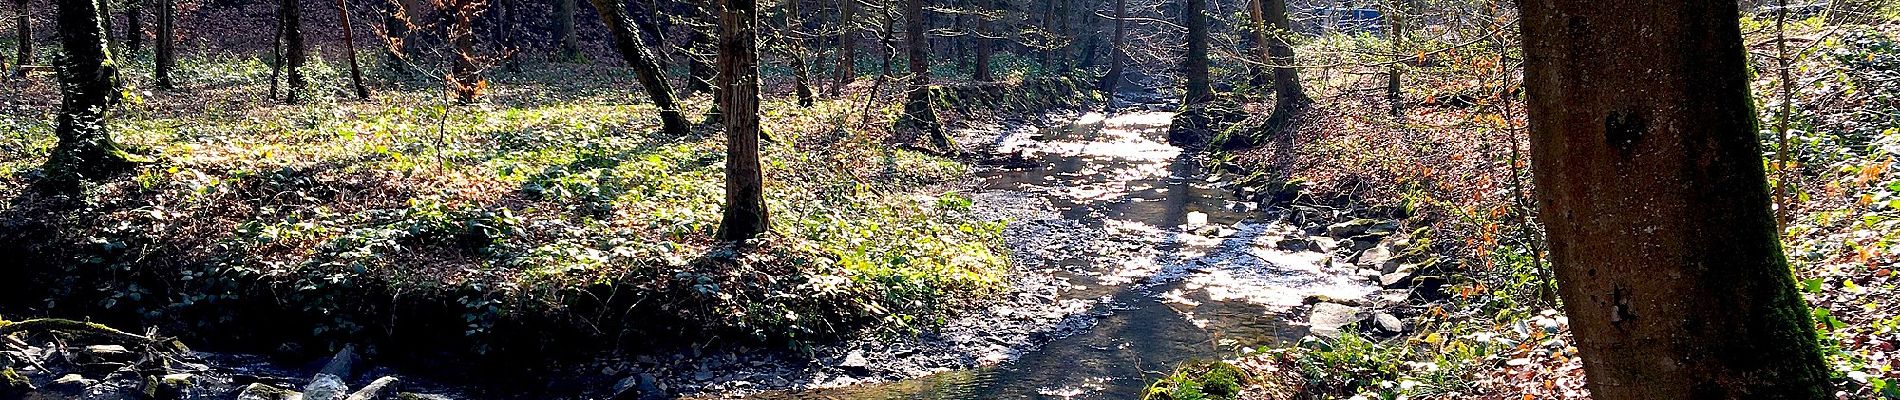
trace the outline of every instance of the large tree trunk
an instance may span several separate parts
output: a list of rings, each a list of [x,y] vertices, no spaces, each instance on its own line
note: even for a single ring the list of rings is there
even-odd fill
[[[1042,69],[1044,74],[1054,71],[1052,47],[1048,41],[1053,39],[1055,28],[1056,8],[1057,0],[1043,0],[1043,11],[1039,26],[1045,38],[1044,42],[1036,44],[1038,51],[1038,64]]]
[[[474,18],[481,14],[486,4],[483,0],[455,0],[445,2],[449,10],[448,38],[453,51],[452,57],[453,61],[448,79],[460,103],[471,103],[481,94],[485,79],[480,76],[480,69],[476,62],[479,58],[476,53],[477,35],[474,31]]]
[[[1591,392],[1596,399],[1826,399],[1834,397],[1812,323],[1782,252],[1770,208],[1735,1],[1720,0],[1668,2],[1581,0],[1521,0],[1532,150],[1540,216],[1547,226],[1561,296],[1581,350]]]
[[[44,167],[48,181],[61,189],[75,188],[78,181],[100,178],[123,171],[135,164],[134,158],[113,142],[105,128],[105,116],[116,101],[118,72],[105,43],[109,36],[101,21],[100,9],[97,0],[60,0],[57,4],[57,23],[63,54],[57,61],[62,101],[56,129],[57,143]]]
[[[980,82],[987,82],[994,81],[994,75],[991,67],[994,48],[994,44],[990,36],[997,34],[993,21],[994,17],[991,13],[1000,13],[1005,5],[1004,0],[995,0],[989,5],[993,7],[981,10],[977,26],[975,42],[976,49],[975,54],[975,64],[971,79]]]
[[[1253,32],[1247,38],[1252,42],[1248,44],[1256,51],[1255,58],[1262,65],[1249,67],[1249,85],[1256,85],[1263,90],[1261,94],[1264,98],[1271,95],[1273,88],[1269,83],[1271,79],[1272,64],[1269,47],[1269,36],[1274,33],[1265,15],[1265,0],[1250,0],[1249,5],[1249,15],[1251,24],[1248,28]]]
[[[1265,7],[1264,14],[1270,21],[1273,32],[1267,37],[1268,61],[1273,69],[1273,86],[1275,94],[1275,106],[1268,120],[1269,129],[1276,131],[1286,127],[1297,113],[1312,101],[1305,93],[1301,85],[1295,66],[1295,55],[1291,46],[1287,39],[1291,32],[1291,25],[1286,8],[1286,0],[1260,0]]]
[[[1196,104],[1214,99],[1209,70],[1209,38],[1207,18],[1205,14],[1207,0],[1184,0],[1183,12],[1184,24],[1187,29],[1187,52],[1183,60],[1183,72],[1186,82],[1186,92],[1182,104]]]
[[[810,74],[805,61],[804,42],[802,38],[803,24],[798,5],[798,0],[784,0],[784,20],[780,22],[784,28],[783,39],[785,44],[784,49],[792,68],[796,96],[798,104],[803,107],[810,107],[815,105],[814,94],[810,86]]]
[[[833,96],[838,96],[844,86],[848,85],[855,79],[856,73],[855,66],[856,56],[854,39],[857,35],[855,17],[858,0],[840,0],[838,51],[838,59],[834,71],[834,81],[829,94]]]
[[[301,69],[307,60],[301,30],[300,0],[280,0],[280,21],[284,51],[285,89],[285,102],[294,104],[300,101],[300,97],[307,88],[307,83]]]
[[[32,22],[30,16],[29,0],[14,0],[16,12],[17,45],[15,57],[19,67],[23,67],[32,63],[34,50],[32,32]],[[25,76],[26,68],[16,68],[15,76]]]
[[[108,53],[117,54],[121,44],[119,39],[111,34],[114,30],[112,5],[109,0],[102,0],[97,3],[99,15],[99,21],[107,35],[105,37]]]
[[[687,96],[713,90],[713,81],[720,69],[708,62],[706,57],[718,51],[715,35],[719,26],[712,9],[706,5],[707,0],[682,0],[690,10],[690,18],[694,23],[689,31],[685,52],[689,71],[685,91]],[[717,112],[717,104],[712,111]]]
[[[410,25],[407,10],[402,0],[385,0],[384,28],[385,40],[383,48],[384,64],[393,72],[406,75],[413,72],[407,61],[408,55],[407,49],[408,45],[407,37],[410,30]]]
[[[369,92],[364,82],[358,61],[350,15],[350,11],[347,0],[337,0],[341,27],[343,31],[346,53],[351,80],[354,91],[358,98],[365,100],[369,99]]]
[[[556,27],[555,37],[559,41],[556,54],[557,60],[567,62],[578,62],[584,59],[576,31],[576,15],[578,6],[576,0],[555,0],[556,10],[555,9]]]
[[[128,54],[135,54],[142,51],[143,43],[143,28],[142,13],[144,4],[143,0],[128,0],[127,3],[126,15],[127,23],[124,30],[125,39],[127,44]]]
[[[720,20],[721,31],[718,57],[721,109],[727,140],[726,187],[726,202],[722,221],[716,235],[718,239],[732,241],[749,239],[769,231],[769,214],[763,199],[762,168],[759,156],[760,131],[759,120],[759,82],[757,47],[758,6],[756,0],[722,0],[723,10]]]
[[[1126,15],[1127,11],[1126,0],[1115,0],[1115,16],[1113,37],[1111,41],[1110,58],[1110,67],[1108,72],[1098,86],[1112,98],[1122,78],[1127,56],[1125,51],[1126,21]]]
[[[643,42],[639,34],[630,25],[619,3],[614,0],[590,0],[611,32],[618,52],[633,69],[650,99],[660,110],[663,132],[672,137],[682,137],[690,133],[690,127],[680,111],[672,90],[654,56]]]
[[[900,128],[912,134],[922,134],[927,136],[934,150],[948,154],[956,153],[957,149],[944,130],[930,100],[930,73],[929,69],[930,53],[926,39],[924,5],[927,0],[907,0],[906,15],[906,34],[911,81],[909,86],[903,114],[899,122]]]
[[[174,29],[175,19],[175,0],[158,0],[158,19],[155,56],[154,76],[158,87],[164,90],[173,90],[178,87],[170,74],[175,65],[175,33]]]

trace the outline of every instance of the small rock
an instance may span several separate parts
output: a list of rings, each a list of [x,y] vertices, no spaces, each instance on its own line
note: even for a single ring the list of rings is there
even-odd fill
[[[851,350],[838,365],[838,367],[852,373],[861,375],[869,373],[869,361],[861,350]]]
[[[1345,238],[1361,236],[1365,234],[1376,225],[1381,225],[1381,222],[1371,219],[1362,218],[1330,225],[1326,229],[1326,235],[1336,238]]]
[[[1186,225],[1192,227],[1196,227],[1206,225],[1208,222],[1208,215],[1204,213],[1196,211],[1192,211],[1187,214]]]
[[[191,374],[180,373],[164,375],[153,382],[154,387],[147,392],[156,400],[182,400],[189,397],[195,376]]]
[[[621,379],[613,387],[614,395],[613,400],[653,400],[666,398],[664,391],[656,384],[656,380],[651,374],[641,373]]]
[[[386,376],[377,379],[360,389],[349,395],[346,400],[374,400],[382,398],[381,393],[399,382],[398,378],[390,376]]]
[[[305,388],[303,398],[305,400],[342,400],[348,393],[348,387],[338,376],[320,373],[313,378]]]
[[[1315,247],[1313,241],[1303,238],[1293,238],[1291,237],[1278,240],[1275,245],[1276,248],[1289,251],[1306,251]]]
[[[47,388],[57,391],[69,393],[77,393],[82,392],[87,387],[97,384],[97,380],[86,378],[78,374],[67,374],[53,381]]]
[[[85,347],[83,354],[84,359],[93,363],[103,363],[107,362],[120,363],[129,362],[137,360],[138,355],[130,351],[122,345],[92,345]]]
[[[297,393],[286,389],[279,388],[261,383],[254,383],[241,390],[237,397],[236,400],[291,400],[299,397]]]
[[[1337,338],[1340,334],[1342,328],[1357,321],[1358,309],[1350,306],[1327,302],[1313,304],[1308,321],[1310,331],[1313,335],[1329,339]]]
[[[1372,327],[1385,334],[1398,334],[1405,332],[1405,326],[1403,322],[1395,316],[1388,313],[1377,313],[1372,320]]]
[[[0,398],[11,399],[18,398],[22,398],[36,389],[31,382],[12,368],[0,369]]]
[[[1403,288],[1411,285],[1415,274],[1411,271],[1402,271],[1393,273],[1380,275],[1379,280],[1381,287],[1388,288]]]

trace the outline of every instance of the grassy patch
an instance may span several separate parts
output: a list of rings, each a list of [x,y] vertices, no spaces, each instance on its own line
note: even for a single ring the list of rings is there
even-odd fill
[[[961,190],[974,179],[963,163],[891,146],[887,106],[870,108],[870,122],[860,124],[866,101],[859,93],[799,109],[787,99],[771,98],[761,107],[769,140],[762,148],[768,205],[775,225],[769,238],[734,247],[712,241],[723,200],[724,139],[710,126],[685,137],[660,137],[655,110],[636,95],[630,75],[616,68],[566,65],[525,68],[534,74],[495,74],[491,96],[471,106],[448,103],[440,88],[385,77],[371,101],[354,101],[322,84],[307,104],[285,105],[266,100],[267,67],[253,58],[213,56],[180,65],[185,93],[145,93],[135,67],[131,92],[138,94],[109,123],[118,140],[147,150],[160,161],[123,179],[93,187],[81,198],[48,196],[27,187],[50,148],[57,94],[46,84],[23,83],[25,110],[0,114],[0,177],[7,251],[25,256],[32,280],[11,298],[42,309],[158,324],[206,337],[251,337],[259,343],[305,339],[323,347],[344,343],[428,346],[429,351],[534,352],[566,338],[641,344],[663,341],[803,343],[869,328],[894,334],[937,323],[957,306],[1001,290],[1008,260],[1000,245],[1002,222],[973,219]],[[688,99],[688,115],[705,111],[708,98]],[[334,71],[317,64],[312,81],[336,79]]]

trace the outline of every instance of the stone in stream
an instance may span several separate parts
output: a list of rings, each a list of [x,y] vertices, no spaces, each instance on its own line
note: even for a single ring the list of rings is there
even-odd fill
[[[1391,314],[1382,312],[1374,315],[1370,322],[1371,328],[1382,334],[1391,335],[1399,334],[1405,332],[1405,325],[1403,321]]]
[[[1416,277],[1417,273],[1417,265],[1411,264],[1401,264],[1391,272],[1380,275],[1378,283],[1383,287],[1388,289],[1408,287]]]
[[[400,382],[396,377],[385,376],[377,379],[371,383],[349,395],[346,400],[374,400],[382,398],[381,393]]]
[[[189,397],[194,375],[182,373],[164,375],[155,379],[148,378],[147,387],[143,392],[153,400],[183,400]]]
[[[1372,225],[1378,222],[1372,219],[1360,218],[1327,226],[1326,230],[1326,234],[1331,237],[1338,238],[1347,238],[1361,235],[1365,233]]]
[[[1341,304],[1326,302],[1321,302],[1313,305],[1309,315],[1308,324],[1312,335],[1328,339],[1335,339],[1339,337],[1341,329],[1360,320],[1358,308]]]
[[[132,352],[125,347],[120,345],[93,345],[85,347],[81,357],[89,363],[123,363],[137,360],[138,355]]]
[[[1208,215],[1204,213],[1196,211],[1192,211],[1187,214],[1185,225],[1189,227],[1198,227],[1207,225],[1208,221]]]
[[[621,379],[614,386],[612,400],[654,400],[667,398],[665,392],[657,386],[655,378],[648,374],[642,373]]]
[[[97,380],[86,378],[78,374],[66,374],[47,385],[46,390],[55,393],[71,395],[78,395],[84,392],[88,388],[98,383]]]
[[[325,366],[322,370],[315,375],[304,389],[303,394],[303,400],[342,400],[349,394],[347,385],[343,382],[350,377],[352,365],[355,361],[353,345],[345,345]]]
[[[8,399],[21,398],[36,389],[27,378],[12,368],[0,369],[0,398]]]
[[[870,372],[868,359],[861,350],[851,350],[838,365],[839,368],[851,373],[861,375],[865,375]]]
[[[235,400],[290,400],[297,399],[301,397],[298,393],[290,390],[276,387],[261,383],[252,383],[239,392]]]

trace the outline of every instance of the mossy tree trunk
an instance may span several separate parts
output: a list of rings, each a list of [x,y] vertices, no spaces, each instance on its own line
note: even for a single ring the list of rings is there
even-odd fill
[[[282,34],[285,81],[285,101],[292,104],[299,103],[308,86],[302,70],[307,60],[301,28],[301,5],[299,0],[280,0],[279,18]]]
[[[1113,36],[1111,41],[1110,58],[1110,66],[1107,74],[1103,78],[1098,86],[1112,99],[1123,76],[1127,56],[1125,50],[1126,22],[1127,7],[1126,0],[1115,0],[1115,16]]]
[[[57,63],[62,99],[56,129],[57,143],[44,167],[48,181],[59,187],[73,187],[78,181],[98,179],[127,170],[141,160],[129,154],[112,140],[105,126],[107,114],[117,101],[118,83],[118,69],[106,44],[108,34],[102,23],[98,0],[60,0],[57,4],[57,24],[63,53]]]
[[[584,60],[576,29],[576,17],[578,6],[576,0],[554,0],[556,25],[555,37],[558,41],[556,59],[565,62],[578,62]]]
[[[1187,50],[1182,67],[1186,82],[1185,97],[1182,104],[1196,104],[1212,100],[1214,96],[1209,69],[1209,36],[1206,12],[1207,0],[1183,0],[1183,17],[1187,32]]]
[[[172,71],[175,65],[175,15],[176,9],[175,0],[157,0],[158,4],[154,64],[154,74],[157,86],[164,90],[174,90],[178,87],[172,76]]]
[[[1716,0],[1668,2],[1581,0],[1521,0],[1534,178],[1540,215],[1547,228],[1561,296],[1581,351],[1591,393],[1596,399],[1832,399],[1833,392],[1807,307],[1796,288],[1777,236],[1767,188],[1736,1]]]
[[[1295,61],[1295,53],[1287,39],[1291,34],[1291,24],[1287,9],[1286,0],[1260,0],[1265,7],[1264,13],[1271,23],[1271,31],[1267,38],[1268,61],[1273,70],[1273,85],[1275,96],[1275,106],[1268,120],[1268,129],[1277,131],[1284,128],[1291,123],[1294,116],[1313,101],[1305,93],[1299,79]]]
[[[590,0],[609,29],[617,51],[625,62],[631,66],[646,93],[659,110],[664,133],[673,137],[681,137],[690,134],[690,126],[684,118],[674,97],[673,91],[655,57],[644,43],[639,33],[634,30],[619,3],[613,0]]]
[[[948,154],[957,152],[956,147],[943,128],[930,99],[931,76],[929,71],[930,53],[926,36],[925,9],[926,0],[906,0],[906,37],[911,79],[907,93],[903,113],[898,124],[900,129],[911,135],[921,134],[928,138],[929,144],[934,150]]]
[[[726,179],[725,183],[726,201],[721,224],[716,234],[717,239],[731,241],[745,240],[769,232],[769,214],[764,202],[762,168],[759,156],[760,151],[758,49],[757,41],[758,7],[756,0],[723,0],[718,58],[721,113],[727,139]]]

